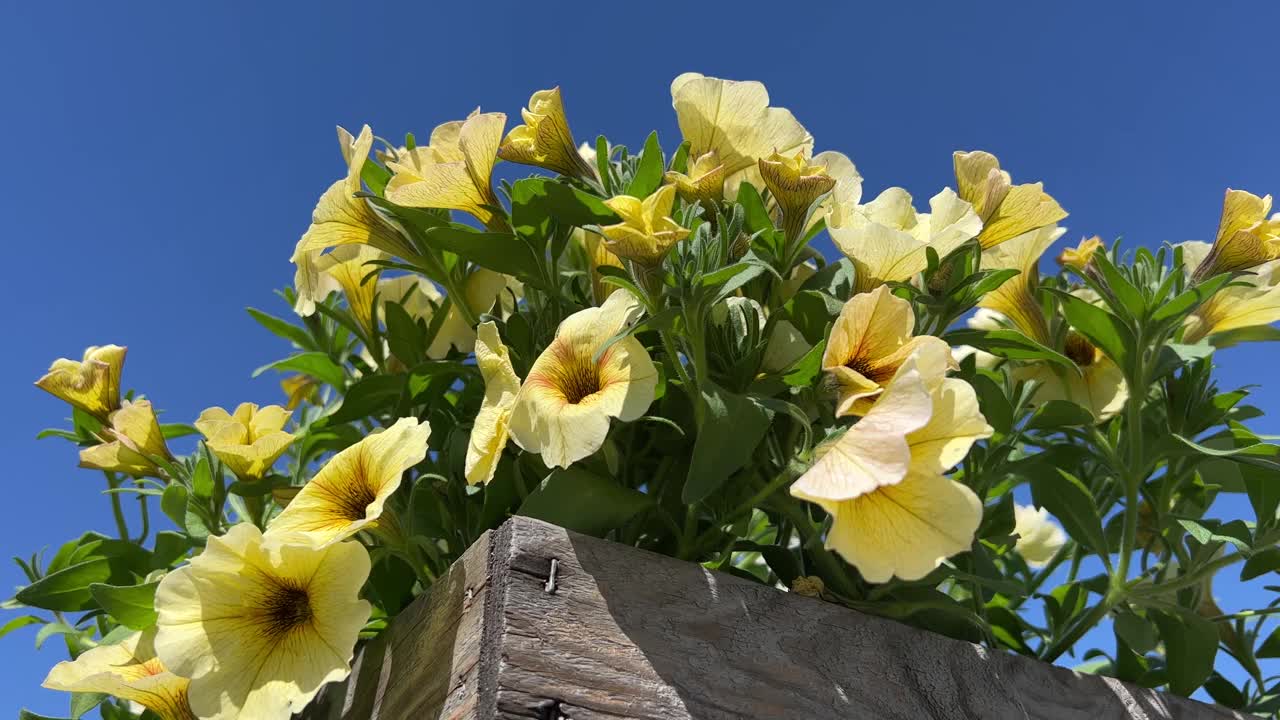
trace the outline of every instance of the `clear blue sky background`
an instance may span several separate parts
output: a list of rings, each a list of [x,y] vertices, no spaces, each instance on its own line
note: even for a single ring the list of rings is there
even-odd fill
[[[39,429],[63,424],[66,408],[30,385],[54,358],[110,341],[130,347],[124,383],[147,393],[170,421],[191,421],[204,406],[280,400],[275,378],[249,379],[250,371],[286,350],[243,312],[246,305],[285,311],[270,291],[292,281],[288,257],[320,192],[344,171],[332,128],[369,123],[386,138],[419,133],[479,106],[515,115],[533,90],[560,84],[579,140],[607,131],[612,141],[637,146],[654,127],[670,149],[678,137],[667,84],[683,70],[766,82],[776,104],[791,108],[817,139],[817,147],[850,154],[865,178],[867,195],[902,184],[922,203],[952,180],[950,153],[957,148],[996,152],[1019,182],[1040,179],[1070,212],[1068,240],[1094,233],[1149,244],[1212,237],[1225,187],[1280,192],[1280,111],[1273,32],[1280,14],[1275,3],[1201,3],[1190,13],[1177,4],[1076,2],[1051,8],[1042,3],[731,3],[558,3],[518,3],[7,3],[0,23],[5,171],[0,177],[7,274],[1,290],[8,311],[0,440],[7,478],[0,551],[5,556],[55,546],[86,528],[112,529],[100,477],[75,468],[75,450],[59,440],[35,441]],[[48,667],[63,657],[57,640],[35,654],[30,630],[0,640],[0,716],[19,707],[64,715],[66,697],[37,688]],[[1276,407],[1274,347],[1254,345],[1221,355],[1224,385],[1269,382],[1254,398],[1264,409]],[[3,594],[23,580],[16,566],[0,565]],[[1262,419],[1256,430],[1278,432],[1277,420]],[[1233,593],[1222,604],[1233,608],[1249,599]]]

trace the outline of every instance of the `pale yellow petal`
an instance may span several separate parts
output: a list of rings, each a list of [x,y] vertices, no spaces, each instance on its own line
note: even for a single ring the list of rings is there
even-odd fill
[[[1048,563],[1065,543],[1067,538],[1062,528],[1055,523],[1044,508],[1037,509],[1032,506],[1015,505],[1015,526],[1013,534],[1018,536],[1014,550],[1021,555],[1030,567],[1039,568]]]
[[[932,414],[927,424],[907,436],[912,458],[912,467],[922,472],[941,474],[952,468],[964,458],[977,440],[990,437],[993,431],[981,413],[975,391],[966,381],[955,378],[947,378],[932,393]]]

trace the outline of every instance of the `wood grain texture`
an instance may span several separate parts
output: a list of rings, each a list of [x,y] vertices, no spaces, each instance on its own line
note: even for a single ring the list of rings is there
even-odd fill
[[[306,716],[310,720],[346,720],[442,718],[585,720],[775,718],[825,719],[1010,718],[1041,720],[1204,720],[1245,717],[1217,707],[987,649],[704,569],[697,565],[584,536],[534,520],[515,518],[482,541],[484,560],[467,553],[460,579],[451,570],[448,589],[421,599],[394,622],[388,646],[367,648],[362,656],[380,656],[381,673],[362,667],[353,689],[339,691],[349,710]],[[454,612],[447,604],[463,602],[457,588],[473,588],[471,604]]]

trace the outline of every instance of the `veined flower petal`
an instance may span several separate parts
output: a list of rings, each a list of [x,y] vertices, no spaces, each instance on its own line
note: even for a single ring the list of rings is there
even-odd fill
[[[282,430],[292,413],[279,406],[273,405],[262,407],[252,403],[241,403],[232,415],[219,407],[207,408],[193,424],[205,436],[207,446],[239,479],[250,480],[259,479],[267,475],[273,465],[294,440],[295,436]]]
[[[386,199],[403,206],[451,209],[469,213],[487,225],[495,217],[489,207],[498,205],[498,200],[492,189],[491,177],[506,120],[504,113],[481,113],[477,111],[459,125],[447,124],[432,134],[431,153],[417,153],[418,164],[388,163],[388,167],[394,174],[386,188]]]
[[[156,655],[154,643],[157,629],[135,633],[113,645],[100,645],[84,652],[74,660],[61,662],[54,666],[42,684],[44,688],[75,693],[103,693],[144,706],[163,720],[197,720],[188,703],[188,679],[167,670]]]
[[[63,358],[54,361],[47,373],[36,382],[36,386],[60,399],[97,417],[105,419],[109,413],[119,407],[120,383],[121,372],[127,348],[113,345],[87,347],[80,362]]]
[[[513,369],[508,350],[499,337],[496,325],[492,321],[479,325],[475,350],[476,362],[485,381],[485,396],[472,428],[465,466],[465,475],[469,484],[487,483],[492,479],[499,460],[508,440],[510,415],[520,389],[520,380]]]

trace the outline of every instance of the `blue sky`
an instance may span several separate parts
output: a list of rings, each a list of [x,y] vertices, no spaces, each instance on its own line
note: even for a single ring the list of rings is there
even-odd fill
[[[75,469],[75,451],[60,440],[33,440],[40,428],[64,424],[65,407],[31,386],[52,359],[109,341],[130,347],[124,382],[148,394],[169,421],[191,421],[204,406],[280,400],[276,381],[248,375],[286,350],[244,314],[245,306],[285,311],[271,291],[291,281],[290,253],[320,192],[343,172],[333,127],[368,122],[385,137],[419,134],[479,107],[515,115],[533,90],[561,84],[574,132],[583,140],[606,130],[614,142],[638,146],[655,127],[669,149],[678,138],[667,86],[683,70],[767,83],[776,104],[791,108],[825,148],[848,153],[865,178],[868,197],[891,185],[905,186],[921,203],[952,180],[950,154],[955,148],[993,150],[1020,182],[1040,179],[1069,212],[1067,240],[1094,234],[1148,244],[1212,237],[1225,187],[1280,193],[1280,101],[1271,31],[1280,20],[1280,6],[1268,3],[1159,4],[1077,2],[1050,7],[1034,3],[731,3],[541,3],[8,3],[0,30],[7,170],[0,178],[9,275],[2,286],[11,340],[3,358],[3,433],[8,516],[0,526],[0,555],[57,545],[86,528],[112,528],[99,476]],[[48,666],[62,658],[58,641],[34,654],[29,631],[0,639],[0,705],[65,714],[65,696],[37,688]],[[1272,380],[1261,366],[1272,346],[1234,348],[1220,357],[1224,386]],[[22,581],[16,566],[0,564],[3,592]],[[1276,407],[1280,383],[1254,395],[1262,408]],[[1264,417],[1254,429],[1277,433],[1280,422]]]

